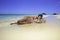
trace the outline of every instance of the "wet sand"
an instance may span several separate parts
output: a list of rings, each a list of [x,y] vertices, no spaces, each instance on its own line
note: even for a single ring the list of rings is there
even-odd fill
[[[0,23],[0,40],[60,40],[60,35],[59,37],[60,33],[60,23],[59,19],[60,21],[60,16],[58,15],[59,16],[54,16],[53,18],[53,15],[51,20],[48,19],[51,17],[47,17],[47,21],[48,22],[39,24],[35,23],[29,24],[19,25],[13,24],[15,25],[10,25],[11,22],[15,22],[16,20],[15,21],[11,21]]]

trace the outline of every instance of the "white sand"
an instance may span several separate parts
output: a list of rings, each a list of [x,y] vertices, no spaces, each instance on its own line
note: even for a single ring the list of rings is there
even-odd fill
[[[60,19],[60,15],[56,15],[55,14],[56,18]]]
[[[52,23],[54,22],[50,23],[52,22],[48,23],[37,24],[35,23],[30,24],[18,25],[8,25],[13,21],[8,22],[0,23],[0,40],[60,40],[60,35],[59,37],[60,33],[60,25],[57,21],[57,24],[56,22]],[[14,23],[16,21],[15,19]]]

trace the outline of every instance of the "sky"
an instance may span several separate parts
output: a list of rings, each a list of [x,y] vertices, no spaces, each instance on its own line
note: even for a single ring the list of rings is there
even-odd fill
[[[0,14],[38,14],[42,13],[51,14],[56,13],[60,14],[60,0],[0,0]]]

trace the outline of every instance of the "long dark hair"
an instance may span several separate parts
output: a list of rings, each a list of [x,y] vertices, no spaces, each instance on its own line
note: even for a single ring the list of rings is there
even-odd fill
[[[38,17],[41,16],[40,20],[41,19],[43,18],[43,15],[42,14],[38,14]]]

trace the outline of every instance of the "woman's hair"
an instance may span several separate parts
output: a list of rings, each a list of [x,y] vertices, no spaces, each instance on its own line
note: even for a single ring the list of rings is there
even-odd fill
[[[43,17],[43,15],[41,14],[39,14],[38,17],[41,16],[41,20]]]

